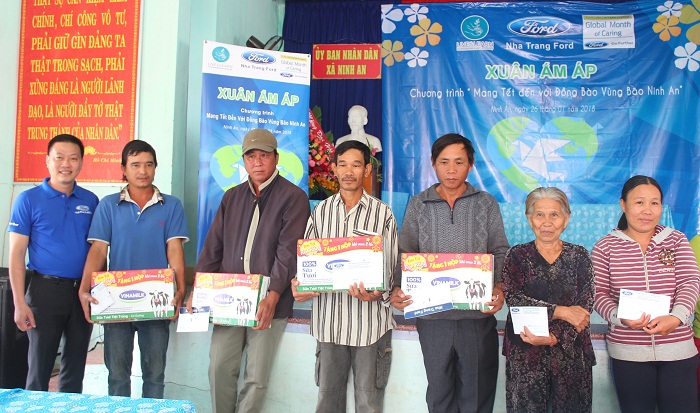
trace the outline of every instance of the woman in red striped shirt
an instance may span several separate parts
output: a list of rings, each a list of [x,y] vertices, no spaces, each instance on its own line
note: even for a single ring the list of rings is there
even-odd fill
[[[617,228],[595,244],[592,255],[596,288],[594,309],[608,322],[607,347],[611,360],[613,378],[621,411],[626,412],[660,412],[698,412],[696,370],[700,360],[693,341],[692,317],[696,300],[700,291],[700,276],[694,254],[684,233],[658,225],[662,210],[663,193],[658,183],[652,178],[644,176],[633,176],[623,186],[620,202],[623,213]],[[636,319],[618,318],[620,293],[622,289],[655,294],[670,297],[668,312],[661,315],[643,313]]]

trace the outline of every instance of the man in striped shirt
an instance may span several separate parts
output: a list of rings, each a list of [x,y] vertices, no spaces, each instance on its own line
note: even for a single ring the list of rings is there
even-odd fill
[[[317,339],[316,380],[319,390],[316,412],[329,412],[334,413],[346,411],[346,391],[349,369],[353,370],[355,394],[355,410],[363,412],[381,412],[383,408],[384,390],[387,383],[391,361],[391,331],[396,325],[392,315],[388,291],[366,291],[362,283],[351,285],[348,292],[322,293],[301,293],[296,290],[299,283],[295,278],[292,282],[293,295],[298,302],[312,300],[310,332]],[[397,225],[395,218],[389,206],[364,192],[362,185],[363,179],[371,173],[370,150],[364,143],[350,140],[337,146],[332,167],[340,185],[339,193],[321,202],[313,211],[307,225],[305,238],[335,238],[370,233],[382,235],[385,257],[385,287],[390,289],[398,263]]]

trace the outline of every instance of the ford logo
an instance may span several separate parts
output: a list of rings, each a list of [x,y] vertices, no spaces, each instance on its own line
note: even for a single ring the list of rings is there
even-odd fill
[[[331,271],[344,268],[349,261],[347,260],[334,260],[327,263],[326,262],[325,268],[330,271]]]
[[[76,210],[86,212],[90,210],[88,206],[84,205],[80,205],[75,207]]]
[[[218,46],[220,47],[215,47],[212,51],[212,56],[216,61],[221,63],[225,62],[229,59],[230,55],[230,52],[224,47]]]
[[[231,305],[235,300],[233,296],[226,294],[220,294],[214,297],[214,302],[217,304],[226,306],[227,305]]]
[[[533,37],[547,37],[558,36],[564,34],[570,30],[572,26],[571,23],[566,20],[560,18],[545,16],[541,16],[537,17],[530,17],[513,20],[507,26],[509,31],[518,35]]]
[[[634,294],[630,291],[622,291],[621,294],[627,296],[631,296]]]
[[[285,72],[280,73],[281,76],[286,78],[290,78],[293,77],[293,74]]]
[[[241,55],[244,59],[252,63],[261,64],[273,64],[276,60],[274,56],[258,51],[249,51],[251,52],[246,52]]]
[[[520,312],[520,308],[511,308],[510,310],[512,311],[510,312],[516,314]]]
[[[585,47],[590,48],[602,48],[608,46],[608,44],[607,42],[599,41],[593,41],[585,44]]]
[[[454,278],[450,277],[439,277],[432,280],[431,283],[432,286],[435,286],[443,284],[448,284],[451,290],[457,288],[461,285],[460,281]]]
[[[119,294],[119,298],[124,301],[138,301],[143,299],[146,297],[146,293],[142,291],[138,290],[129,290],[122,292]]]

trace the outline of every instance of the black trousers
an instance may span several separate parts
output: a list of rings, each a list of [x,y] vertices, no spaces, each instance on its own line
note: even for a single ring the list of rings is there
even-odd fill
[[[491,316],[483,319],[441,320],[430,320],[418,319],[416,324],[424,360],[428,385],[426,400],[430,413],[456,412],[463,413],[480,412],[493,412],[499,363],[498,348],[499,348],[495,317]]]
[[[51,374],[62,337],[64,338],[58,386],[59,392],[81,393],[87,353],[92,330],[92,325],[85,320],[78,294],[78,287],[33,276],[25,298],[35,318],[36,328],[28,331],[29,344],[28,361],[29,368],[26,385],[27,390],[47,391]],[[28,276],[32,273],[28,271]]]
[[[698,412],[697,387],[697,368],[700,361],[700,356],[696,355],[688,359],[675,361],[641,362],[624,361],[611,358],[612,373],[621,412],[654,413],[658,407],[658,413]]]

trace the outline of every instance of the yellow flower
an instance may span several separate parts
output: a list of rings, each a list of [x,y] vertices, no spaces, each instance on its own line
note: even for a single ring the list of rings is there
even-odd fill
[[[679,22],[679,18],[675,16],[668,17],[661,15],[656,18],[656,23],[653,24],[652,28],[655,33],[660,33],[659,37],[661,40],[666,42],[670,40],[671,36],[679,36],[681,32],[681,28],[677,26]]]
[[[437,45],[440,41],[440,37],[436,33],[442,33],[442,25],[439,23],[435,23],[431,25],[432,21],[428,18],[425,18],[418,21],[418,24],[411,27],[410,34],[416,37],[414,41],[417,46],[422,47],[428,43],[432,46]]]
[[[694,24],[692,27],[686,31],[686,38],[691,42],[697,45],[700,45],[700,23],[695,24],[693,23],[700,21],[700,0],[693,0],[691,4],[687,4],[682,7],[681,12],[680,20],[683,24]]]
[[[403,45],[401,41],[397,41],[393,42],[393,44],[391,40],[386,40],[382,42],[382,55],[381,55],[384,60],[384,64],[388,66],[393,66],[395,62],[400,62],[404,60],[404,53],[400,51],[403,49]]]

